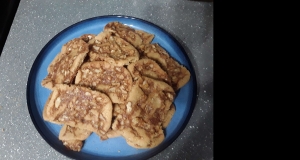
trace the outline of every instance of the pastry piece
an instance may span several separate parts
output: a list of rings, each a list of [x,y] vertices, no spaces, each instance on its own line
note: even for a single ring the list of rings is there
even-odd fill
[[[74,127],[67,125],[63,125],[60,131],[59,136],[59,140],[84,140],[88,138],[92,132],[87,130],[76,127]]]
[[[88,62],[84,63],[78,71],[75,81],[75,85],[76,84],[92,88],[102,92],[108,95],[113,103],[125,103],[126,99],[128,98],[128,94],[131,89],[132,83],[132,78],[130,74],[126,68],[121,66],[116,66],[104,61],[94,61],[92,62]]]
[[[42,83],[42,86],[52,90],[55,84],[71,84],[74,79],[77,73],[77,71],[83,62],[89,50],[88,44],[79,38],[75,38],[64,45],[63,46],[60,53],[58,54],[50,64],[47,70],[48,74],[46,78],[42,80],[41,85]]]
[[[132,127],[130,128],[125,128],[122,132],[122,134],[125,138],[126,136],[126,142],[131,146],[135,148],[141,148],[139,149],[146,148],[153,148],[157,146],[163,141],[165,136],[164,135],[162,128],[160,125],[154,125],[148,122],[147,122],[140,117],[137,117],[132,120]]]
[[[127,66],[128,71],[130,72],[133,78],[133,79],[137,80],[136,79],[141,76],[145,76],[150,78],[163,81],[169,84],[171,84],[171,80],[167,73],[154,61],[148,58],[146,59],[141,59],[138,61]]]
[[[103,135],[98,134],[98,136],[99,136],[101,140],[106,140],[110,138],[113,138],[118,137],[123,135],[121,134],[120,130],[114,130],[110,129]]]
[[[166,83],[162,81],[153,79],[145,76],[141,76],[141,78],[136,82],[146,95],[153,94],[155,92],[163,91],[165,95],[165,99],[163,100],[167,100],[170,99],[172,102],[174,99],[175,93],[172,87]]]
[[[112,36],[110,32],[105,31],[100,33],[95,37],[95,42],[91,49],[90,54],[89,52],[90,61],[106,61],[112,64],[119,66],[127,65],[138,60],[139,58],[139,52],[129,43],[123,39],[119,37],[115,36]]]
[[[146,77],[142,77],[142,79],[139,79],[138,82],[139,86],[147,97],[147,98],[140,107],[143,109],[144,113],[143,118],[152,123],[156,125],[162,125],[162,124],[165,120],[166,115],[169,111],[174,99],[175,95],[175,93],[172,87],[166,83],[161,81],[156,80]]]
[[[66,124],[70,126],[79,128],[94,132],[101,134],[105,134],[111,125],[112,111],[112,104],[110,98],[106,95],[98,91],[94,91],[88,88],[74,85],[57,84],[49,97],[45,105],[43,112],[43,116],[44,120],[54,123],[59,124]]]
[[[61,140],[66,147],[71,150],[76,151],[80,151],[83,145],[83,141],[89,137],[89,135],[93,132],[89,131],[75,127],[72,127],[68,125],[63,125],[63,126],[60,131],[59,136],[59,140]]]
[[[115,35],[120,37],[124,39],[135,47],[137,47],[142,44],[150,44],[154,37],[154,35],[141,30],[135,30],[135,29],[123,24],[119,22],[110,22],[104,27],[104,31],[106,31],[114,33]]]
[[[142,44],[150,44],[154,38],[154,34],[151,34],[146,32],[142,30],[135,30],[135,31],[142,39]]]
[[[127,143],[131,146],[137,148],[151,148],[155,147],[161,143],[164,138],[163,127],[163,123],[167,124],[172,114],[169,115],[170,107],[174,99],[175,92],[171,86],[164,82],[141,76],[138,80],[133,82],[133,85],[126,104],[119,104],[114,106],[114,110],[113,114],[115,118],[112,125],[112,130],[115,131],[115,135],[121,135],[125,138]]]
[[[143,52],[144,55],[151,59],[155,60],[167,73],[171,78],[172,87],[176,90],[180,89],[183,86],[189,81],[190,77],[190,73],[185,67],[181,65],[175,60],[171,57],[169,55],[163,48],[156,43],[156,44],[141,45],[140,48]]]
[[[163,128],[167,128],[167,127],[171,120],[175,112],[175,107],[173,103],[168,111],[165,111],[165,117],[163,121],[162,126]]]
[[[79,140],[62,140],[64,147],[65,145],[67,149],[79,152],[81,149],[83,145],[83,141]]]

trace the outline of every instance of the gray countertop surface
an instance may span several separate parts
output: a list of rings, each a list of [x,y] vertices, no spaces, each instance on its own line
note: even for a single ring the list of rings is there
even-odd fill
[[[75,23],[88,18],[105,15],[125,15],[140,18],[151,22],[163,28],[173,35],[181,44],[184,48],[193,64],[196,73],[198,89],[197,100],[195,108],[191,117],[185,129],[175,141],[163,151],[149,159],[183,159],[212,160],[213,159],[213,2],[209,2],[182,0],[113,0],[106,1],[98,0],[47,0],[43,1],[37,0],[21,0],[1,55],[0,60],[0,159],[4,160],[9,159],[40,159],[69,159],[52,148],[51,148],[40,135],[32,123],[27,107],[26,93],[27,81],[31,67],[36,57],[47,42],[58,33],[67,27]]]

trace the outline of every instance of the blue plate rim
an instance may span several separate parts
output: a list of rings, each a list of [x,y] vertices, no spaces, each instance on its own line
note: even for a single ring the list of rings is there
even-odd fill
[[[157,25],[151,22],[136,17],[123,15],[101,15],[103,16],[98,16],[85,19],[75,23],[67,27],[58,33],[52,38],[46,44],[39,53],[33,63],[28,77],[26,93],[27,105],[28,110],[32,121],[36,129],[45,141],[53,148],[58,152],[63,155],[69,158],[76,159],[79,157],[74,157],[74,154],[67,154],[61,150],[56,148],[53,143],[49,140],[40,127],[34,116],[32,109],[32,105],[30,101],[30,92],[31,84],[30,82],[33,76],[35,68],[34,68],[39,62],[45,51],[49,45],[54,41],[62,34],[68,30],[74,27],[78,24],[83,23],[87,21],[98,19],[107,18],[126,18],[139,21],[150,25],[158,29],[166,34],[179,48],[182,52],[187,61],[188,65],[190,66],[189,70],[191,74],[190,80],[191,78],[193,83],[192,85],[195,86],[192,91],[192,96],[193,94],[192,100],[189,111],[182,125],[172,138],[170,138],[169,142],[160,147],[160,149],[153,152],[147,153],[149,154],[141,153],[146,156],[136,155],[135,158],[148,159],[156,155],[164,150],[174,142],[179,136],[182,133],[190,119],[195,107],[197,94],[198,92],[197,81],[195,71],[193,66],[185,50],[175,37],[173,37],[169,32]],[[121,158],[124,159],[131,159],[134,157],[128,156]],[[101,159],[117,159],[112,157],[110,158],[105,157],[101,157]]]

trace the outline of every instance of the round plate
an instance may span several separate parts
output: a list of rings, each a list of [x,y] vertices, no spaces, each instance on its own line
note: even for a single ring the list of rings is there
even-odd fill
[[[76,159],[146,159],[151,157],[160,152],[172,143],[184,129],[190,117],[195,105],[196,95],[196,83],[195,72],[189,59],[182,46],[166,31],[154,24],[141,19],[125,16],[116,16],[110,15],[108,16],[103,16],[87,19],[72,25],[59,33],[46,44],[37,57],[31,69],[28,80],[27,89],[27,97],[28,109],[32,120],[37,130],[47,143],[59,152],[68,157]],[[54,58],[60,51],[63,45],[72,39],[76,38],[88,33],[97,35],[102,31],[104,26],[111,21],[117,21],[130,26],[136,29],[143,30],[156,36],[151,43],[158,43],[175,59],[181,64],[185,66],[191,73],[191,77],[188,83],[177,92],[177,95],[174,101],[176,107],[176,111],[168,126],[165,130],[165,140],[158,146],[151,149],[137,149],[128,145],[123,137],[113,138],[103,141],[94,133],[86,140],[82,149],[80,152],[71,151],[66,149],[58,138],[59,132],[62,126],[42,120],[42,112],[47,99],[51,92],[51,91],[41,86],[41,81],[47,76],[47,68]]]

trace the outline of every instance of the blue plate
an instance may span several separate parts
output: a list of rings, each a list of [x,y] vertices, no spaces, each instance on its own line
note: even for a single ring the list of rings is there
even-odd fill
[[[147,159],[162,151],[174,141],[184,129],[190,117],[195,105],[197,91],[195,73],[191,63],[186,53],[183,48],[168,32],[152,23],[137,18],[125,16],[116,16],[111,15],[107,16],[103,16],[87,19],[72,25],[59,33],[46,44],[37,57],[31,69],[28,80],[27,89],[27,97],[28,109],[32,120],[37,130],[47,143],[59,152],[68,157],[75,159]],[[176,111],[168,126],[165,131],[165,140],[158,146],[151,149],[136,149],[128,145],[123,137],[114,138],[103,141],[94,133],[86,140],[82,149],[80,152],[76,152],[68,150],[63,146],[62,142],[58,140],[58,137],[61,126],[44,121],[42,117],[42,112],[47,99],[51,92],[51,91],[41,86],[41,81],[47,76],[47,68],[54,58],[60,51],[62,46],[69,41],[82,35],[87,33],[94,34],[98,34],[102,31],[104,26],[111,21],[118,21],[137,29],[146,31],[155,35],[152,43],[159,43],[169,54],[190,71],[191,77],[188,83],[177,92],[177,95],[174,101],[176,107]]]

